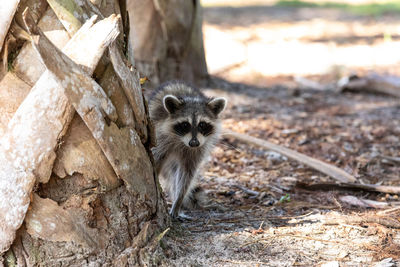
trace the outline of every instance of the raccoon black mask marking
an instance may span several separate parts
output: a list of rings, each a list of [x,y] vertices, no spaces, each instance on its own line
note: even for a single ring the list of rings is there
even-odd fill
[[[199,169],[204,160],[209,154],[218,140],[220,129],[220,123],[218,116],[224,109],[226,105],[226,98],[208,98],[198,90],[181,82],[171,82],[160,86],[153,94],[149,101],[150,116],[154,123],[156,132],[157,146],[153,148],[153,152],[156,162],[157,171],[160,175],[164,190],[167,191],[173,202],[171,213],[172,217],[177,217],[179,210],[186,200],[189,199],[188,193],[195,184]]]

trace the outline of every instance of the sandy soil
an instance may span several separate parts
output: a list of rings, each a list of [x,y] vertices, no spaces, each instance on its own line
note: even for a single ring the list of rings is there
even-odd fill
[[[210,95],[223,95],[230,100],[224,116],[224,127],[255,136],[280,144],[337,166],[354,175],[360,183],[367,183],[400,186],[400,103],[398,99],[382,95],[342,93],[336,90],[336,82],[341,76],[354,72],[363,74],[371,70],[381,73],[395,73],[399,71],[391,68],[400,62],[399,53],[390,58],[384,55],[386,49],[395,47],[399,51],[397,37],[399,33],[400,15],[389,15],[376,18],[352,15],[339,10],[269,7],[250,10],[246,7],[233,10],[229,8],[205,8],[205,41],[207,45],[207,58],[211,72],[216,75],[206,93]],[[337,188],[331,178],[278,154],[229,139],[222,139],[205,170],[201,183],[209,199],[219,208],[187,211],[195,220],[175,224],[160,242],[163,266],[395,266],[400,264],[400,202],[398,195]],[[211,38],[229,38],[231,53],[221,54],[220,62],[213,57],[218,54],[210,44],[222,42]],[[323,85],[323,90],[314,90],[296,82],[295,76],[305,77]],[[376,201],[367,207],[353,198]],[[392,40],[383,40],[385,30],[391,31]],[[303,185],[327,183],[328,186],[307,187]],[[248,51],[253,51],[258,59],[253,62]],[[248,50],[243,56],[231,51]],[[284,61],[280,53],[289,53]],[[279,51],[268,51],[275,46]],[[293,41],[296,45],[284,45]],[[361,45],[367,50],[359,51]],[[373,60],[383,57],[379,62]]]

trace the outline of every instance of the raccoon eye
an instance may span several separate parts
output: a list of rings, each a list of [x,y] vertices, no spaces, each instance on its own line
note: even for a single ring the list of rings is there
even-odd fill
[[[185,129],[189,130],[191,127],[190,123],[186,122],[182,122],[181,124],[181,128],[182,127]]]
[[[185,122],[178,123],[173,126],[174,131],[179,135],[183,135],[182,136],[190,132],[191,130],[191,124],[185,121]]]
[[[205,136],[210,135],[213,131],[213,126],[211,124],[201,121],[198,125],[199,132],[203,135]]]

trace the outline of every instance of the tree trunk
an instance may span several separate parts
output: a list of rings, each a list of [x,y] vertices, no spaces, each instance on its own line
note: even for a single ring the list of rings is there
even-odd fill
[[[202,27],[202,11],[201,6],[198,0],[132,0],[128,2],[127,8],[129,15],[130,36],[129,41],[132,45],[133,49],[129,54],[134,60],[139,72],[150,79],[149,87],[157,85],[168,80],[179,79],[198,85],[202,84],[206,81],[208,76],[203,44]]]
[[[95,51],[103,51],[110,42],[96,43],[105,29],[103,25],[110,25],[117,17],[102,18],[114,13],[119,14],[124,1],[92,1],[97,7],[89,2],[77,0],[49,0],[47,5],[45,0],[26,0],[21,2],[4,46],[10,71],[0,71],[0,199],[0,233],[5,232],[0,238],[0,265],[13,266],[60,266],[96,266],[157,264],[157,259],[150,257],[154,237],[165,230],[169,221],[166,208],[154,170],[150,148],[155,143],[137,71],[131,71],[124,59],[123,34],[107,49],[102,57],[96,56]],[[25,23],[33,37],[32,42],[25,42],[21,48],[13,46],[14,50],[5,50],[6,41],[22,37],[14,31]],[[81,28],[82,24],[95,14],[99,16],[97,23],[93,18]],[[54,48],[47,38],[67,55],[70,59]],[[126,31],[126,24],[120,23],[120,32]],[[115,39],[111,33],[116,30],[109,28],[110,34],[106,38]],[[93,45],[86,48],[84,44],[92,41]],[[27,5],[30,11],[21,15]],[[93,71],[96,82],[89,77]],[[10,217],[10,211],[16,211],[15,216]],[[35,22],[44,33],[46,37],[36,27]],[[94,60],[85,64],[89,57]],[[19,151],[27,151],[23,156]],[[131,34],[130,41],[136,38]]]

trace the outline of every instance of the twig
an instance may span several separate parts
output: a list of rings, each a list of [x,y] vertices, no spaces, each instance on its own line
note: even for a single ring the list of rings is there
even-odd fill
[[[260,217],[256,218],[252,217],[252,218],[247,217],[221,218],[215,218],[211,221],[218,223],[219,222],[231,223],[235,223],[245,221],[250,221],[248,222],[256,221],[260,221],[265,222],[266,219],[268,221],[273,220],[285,220],[296,219],[306,217],[312,214],[315,211],[312,211],[305,214],[294,216],[276,216]]]
[[[395,219],[394,219],[387,217],[375,217],[370,216],[366,217],[353,217],[349,218],[345,217],[339,218],[327,218],[325,222],[323,223],[326,225],[330,225],[349,224],[357,224],[370,223],[374,223],[382,225],[391,228],[400,229],[400,222]]]
[[[364,231],[367,229],[359,226],[358,226],[347,224],[339,224],[342,226],[352,228],[357,230]]]
[[[158,235],[155,239],[156,242],[159,242],[165,235],[170,229],[169,226],[168,228]]]
[[[331,177],[334,179],[344,183],[355,182],[356,178],[343,170],[334,166],[316,159],[310,157],[290,149],[272,143],[267,141],[244,134],[238,133],[228,129],[224,129],[224,136],[231,137],[243,142],[254,145],[262,147],[279,153],[287,157],[302,163]]]
[[[382,159],[384,159],[398,163],[400,163],[400,157],[385,156],[381,156]]]
[[[397,211],[399,211],[400,209],[400,207],[395,207],[393,208],[384,210],[377,212],[377,215],[383,215]]]
[[[312,212],[309,212],[305,214],[294,216],[276,216],[271,218],[275,218],[275,217],[283,220],[286,219],[297,219],[306,217],[314,213],[314,211],[310,211]],[[270,218],[269,216],[268,218]]]
[[[240,185],[233,185],[236,187],[246,193],[250,195],[256,196],[256,197],[260,195],[260,192],[252,190]]]
[[[273,237],[289,237],[305,239],[310,240],[317,241],[325,243],[329,243],[340,244],[344,245],[348,244],[347,242],[343,242],[332,240],[328,240],[322,239],[306,236],[297,235],[287,234],[274,234]],[[248,242],[244,244],[240,245],[240,248],[262,241],[271,240],[271,237],[266,237],[268,238],[262,238]]]
[[[341,201],[351,205],[361,207],[368,208],[372,208],[381,209],[386,207],[389,206],[389,203],[376,201],[360,198],[350,195],[345,195],[347,196],[340,196],[339,198]]]
[[[368,184],[362,184],[348,183],[344,183],[343,186],[351,187],[356,188],[362,189],[368,191],[374,191],[378,192],[396,194],[400,194],[400,187],[398,186],[387,186]]]
[[[251,263],[252,264],[262,264],[267,265],[270,263],[258,261],[248,261],[250,262],[244,261],[237,261],[224,259],[220,259],[216,261],[221,262],[226,262],[239,265],[246,265]]]

